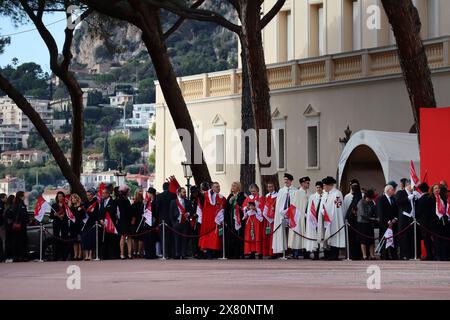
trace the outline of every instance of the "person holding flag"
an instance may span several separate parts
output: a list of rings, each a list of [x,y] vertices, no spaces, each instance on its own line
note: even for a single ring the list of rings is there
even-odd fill
[[[277,193],[275,189],[275,185],[271,182],[266,183],[266,189],[268,192],[264,200],[264,206],[262,214],[264,218],[262,232],[263,230],[262,243],[262,253],[264,257],[274,257],[272,247],[273,236],[274,224],[275,212],[275,208],[277,197]]]
[[[390,181],[385,187],[383,196],[380,196],[377,200],[376,206],[378,219],[379,219],[380,233],[379,231],[380,236],[385,235],[386,231],[391,232],[387,229],[392,229],[394,235],[397,231],[398,215],[398,209],[397,204],[395,198],[396,189],[398,185],[394,181]],[[396,248],[391,246],[387,247],[383,246],[381,252],[381,259],[386,260],[397,260],[398,257]],[[397,239],[393,239],[395,244]]]
[[[291,174],[285,172],[284,177],[284,187],[279,190],[277,197],[275,209],[274,227],[273,236],[272,247],[274,255],[279,255],[283,253],[287,250],[287,234],[286,229],[288,226],[287,219],[287,215],[295,194],[297,188],[292,185],[294,178]]]
[[[144,249],[145,259],[157,259],[156,248],[156,243],[158,240],[158,234],[156,230],[150,231],[158,226],[158,218],[156,208],[156,189],[150,187],[147,191],[146,195],[146,199],[144,205],[143,219],[140,227],[138,227],[137,233],[146,233],[143,235]]]
[[[319,222],[318,215],[320,207],[321,207],[323,191],[323,183],[319,180],[315,185],[316,192],[312,195],[309,198],[307,210],[305,231],[307,239],[304,240],[305,249],[309,253],[314,253],[314,260],[318,260],[319,258],[320,243],[322,239],[319,238],[318,229]],[[309,240],[311,239],[317,239],[315,240]]]
[[[322,182],[324,186],[324,195],[323,195],[319,213],[319,229],[321,225],[322,227],[320,231],[321,239],[324,239],[323,245],[325,252],[325,258],[328,260],[339,260],[339,249],[346,247],[344,223],[344,215],[342,211],[343,199],[342,193],[337,189],[335,188],[336,180],[330,176],[323,179]]]
[[[295,220],[295,226],[291,227],[289,231],[288,244],[288,248],[292,249],[293,253],[292,254],[294,259],[298,259],[302,251],[304,251],[304,239],[301,237],[305,235],[306,211],[307,213],[308,199],[309,195],[308,190],[310,186],[310,177],[303,177],[299,179],[300,187],[295,193],[294,198],[292,204],[296,209]],[[303,253],[304,258],[308,258],[308,254]]]
[[[96,196],[96,190],[92,188],[87,191],[87,201],[84,205],[85,211],[85,216],[82,221],[83,223],[81,230],[81,245],[84,255],[85,262],[92,260],[93,251],[95,250],[96,246],[96,233],[94,228],[96,223],[99,219],[99,202]]]
[[[189,231],[190,203],[188,199],[186,198],[187,194],[185,187],[179,187],[177,191],[177,198],[171,201],[170,207],[170,211],[171,223],[175,231],[174,233],[175,259],[185,259],[187,256],[187,238],[183,235],[187,235]]]
[[[65,212],[66,204],[66,197],[63,191],[58,191],[55,198],[55,203],[52,204],[52,210],[50,214],[50,218],[53,222],[53,234],[54,236],[62,239],[63,241],[56,240],[54,243],[54,257],[55,261],[61,260],[65,262],[68,258],[70,248],[69,250],[68,242],[64,241],[69,238],[69,221],[67,216]]]
[[[100,223],[103,227],[102,244],[103,242],[102,259],[117,259],[119,246],[118,240],[118,233],[116,228],[117,218],[117,205],[115,201],[111,197],[111,193],[110,189],[105,187],[102,192],[102,198],[99,210]]]

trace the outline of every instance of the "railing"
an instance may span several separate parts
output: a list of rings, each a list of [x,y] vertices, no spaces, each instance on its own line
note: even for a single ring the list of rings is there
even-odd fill
[[[401,69],[396,46],[370,49],[347,53],[300,60],[281,64],[267,65],[267,71],[270,90],[277,90],[295,87],[308,86],[382,76],[400,74]],[[242,93],[242,75],[241,70],[228,70],[228,71],[190,76],[179,79],[182,92],[186,101],[193,101],[210,97],[224,97]],[[450,66],[450,36],[424,41],[425,48],[431,70]],[[157,103],[161,103],[163,99],[162,95],[157,95]],[[156,81],[157,88],[160,85]]]

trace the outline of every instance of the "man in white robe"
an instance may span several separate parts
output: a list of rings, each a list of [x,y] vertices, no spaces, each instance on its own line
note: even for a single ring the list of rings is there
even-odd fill
[[[321,203],[322,203],[323,187],[323,183],[320,181],[315,184],[316,189],[316,193],[309,197],[307,212],[306,225],[305,227],[306,231],[306,237],[309,238],[304,241],[306,250],[308,255],[314,252],[314,260],[318,260],[319,258],[320,243],[322,239],[319,236],[318,230],[319,222],[318,216]],[[315,240],[308,240],[313,239]]]
[[[325,252],[325,256],[327,260],[339,260],[339,248],[345,248],[345,239],[344,216],[342,212],[343,198],[342,193],[335,188],[336,180],[332,177],[328,177],[322,180],[324,187],[324,193],[320,207],[319,216],[319,225],[320,231],[323,241],[323,245]]]
[[[295,192],[293,203],[291,204],[295,206],[297,214],[296,214],[295,218],[296,227],[289,229],[288,248],[293,249],[293,258],[298,259],[300,255],[301,250],[305,248],[304,243],[304,239],[299,235],[305,236],[306,213],[308,204],[308,190],[310,186],[310,177],[304,177],[299,180],[300,185],[300,189]]]
[[[287,173],[284,176],[284,187],[279,190],[276,203],[275,209],[274,228],[272,244],[273,254],[280,254],[284,253],[287,248],[286,217],[286,213],[290,205],[294,198],[295,192],[298,190],[292,184],[293,180],[293,176]]]

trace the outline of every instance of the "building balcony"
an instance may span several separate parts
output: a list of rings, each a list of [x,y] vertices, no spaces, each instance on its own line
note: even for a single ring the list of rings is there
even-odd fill
[[[292,61],[281,64],[267,65],[267,70],[270,90],[276,90],[338,83],[345,81],[351,81],[397,75],[401,75],[401,70],[398,53],[396,46],[389,46],[364,50]],[[227,70],[227,71],[183,77],[178,79],[185,100],[189,102],[209,98],[216,98],[242,94],[242,70]],[[450,36],[424,41],[425,48],[429,64],[432,71],[450,67]],[[163,103],[164,99],[158,81],[156,81],[156,103]]]

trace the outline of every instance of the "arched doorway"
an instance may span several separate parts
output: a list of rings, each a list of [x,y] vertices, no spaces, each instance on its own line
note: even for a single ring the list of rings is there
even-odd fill
[[[345,194],[349,192],[349,181],[352,179],[358,179],[362,187],[375,189],[377,193],[382,193],[386,181],[380,161],[373,150],[366,145],[360,145],[353,150],[348,159],[346,164],[340,181],[340,185],[343,193]]]

